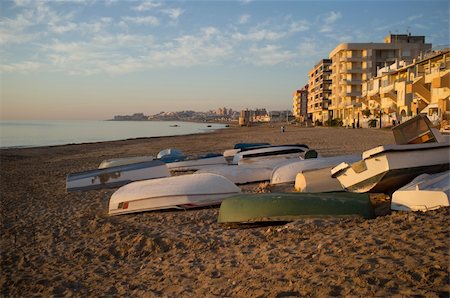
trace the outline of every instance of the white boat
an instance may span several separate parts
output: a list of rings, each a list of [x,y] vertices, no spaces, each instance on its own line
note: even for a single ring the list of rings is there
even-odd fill
[[[66,182],[66,187],[67,191],[82,191],[106,188],[114,188],[119,187],[134,181],[166,177],[170,176],[170,172],[167,168],[165,163],[157,160],[144,162],[112,167],[103,169],[96,169],[83,172],[68,174]]]
[[[331,171],[332,167],[325,168],[313,170],[307,170],[297,174],[295,181],[295,187],[296,191],[303,192],[313,193],[334,192],[344,191],[344,189],[340,183],[336,178],[331,177]]]
[[[343,162],[332,169],[332,176],[337,178],[345,189],[348,191],[361,193],[364,192],[384,193],[389,194],[406,184],[419,175],[426,173],[430,174],[445,171],[449,169],[449,155],[450,143],[425,143],[421,144],[393,145],[380,146],[362,153],[362,160],[352,164]]]
[[[192,208],[220,204],[224,198],[240,193],[241,191],[237,186],[223,176],[212,174],[192,174],[190,175],[176,176],[152,180],[141,181],[128,184],[120,188],[111,196],[109,204],[109,214],[114,215],[146,211],[175,208],[180,209]]]
[[[259,165],[224,165],[220,166],[210,167],[197,171],[196,173],[210,173],[220,175],[225,177],[231,181],[236,184],[242,184],[249,183],[266,181],[270,180],[270,178],[272,171],[272,167],[267,167]]]
[[[167,164],[168,169],[172,171],[194,171],[198,170],[212,166],[219,165],[227,165],[228,163],[223,155],[210,155],[212,156],[207,156],[191,159],[187,159],[183,161],[173,162]]]
[[[233,149],[228,149],[224,151],[223,155],[226,159],[228,156],[228,158],[232,157],[243,149],[254,148],[260,148],[269,146],[273,146],[268,143],[239,143],[235,144]]]
[[[300,160],[296,162],[286,164],[275,168],[271,176],[271,184],[290,183],[294,182],[298,173],[309,170],[318,169],[335,166],[343,162],[354,162],[360,159],[362,155],[341,155],[343,156],[326,157],[322,157],[311,159]]]
[[[275,146],[270,146],[259,148],[249,148],[241,149],[241,151],[234,155],[232,164],[237,164],[243,159],[251,159],[249,158],[255,159],[262,158],[288,156],[299,157],[310,149],[305,145],[273,145]]]
[[[302,157],[296,154],[296,155],[292,156],[288,155],[284,155],[279,157],[275,156],[276,157],[267,157],[251,158],[243,159],[239,160],[238,165],[249,165],[260,166],[269,167],[273,169],[285,164],[294,163],[304,159]]]
[[[406,185],[402,187],[393,193],[391,203],[391,209],[399,211],[425,211],[437,209],[446,206],[450,206],[450,171],[430,175],[428,174],[422,174]]]
[[[136,156],[134,157],[118,158],[105,160],[101,162],[98,168],[99,169],[109,168],[112,167],[124,165],[149,161],[153,160],[156,158],[153,156]]]

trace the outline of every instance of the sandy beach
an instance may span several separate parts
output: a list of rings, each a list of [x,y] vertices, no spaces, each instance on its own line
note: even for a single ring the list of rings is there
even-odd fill
[[[181,211],[160,211],[111,217],[107,215],[109,198],[115,190],[66,193],[65,186],[67,174],[96,168],[103,159],[144,155],[156,155],[162,148],[177,148],[188,154],[215,152],[221,153],[239,142],[267,142],[275,144],[304,143],[324,156],[358,153],[376,146],[395,142],[389,129],[306,128],[292,125],[286,126],[283,134],[278,126],[234,127],[203,134],[24,149],[5,149],[0,151],[1,191],[1,271],[0,284],[2,297],[60,296],[99,297],[301,297],[307,296],[322,297],[350,296],[359,297],[446,297],[450,295],[449,274],[450,268],[449,208],[423,213],[394,212],[372,219],[305,219],[278,226],[231,229],[217,224],[218,207]],[[245,191],[257,191],[257,185],[246,185]]]

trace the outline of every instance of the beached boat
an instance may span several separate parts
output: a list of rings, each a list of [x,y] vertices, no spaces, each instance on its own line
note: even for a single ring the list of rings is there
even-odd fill
[[[357,194],[342,192],[338,193],[291,193],[241,194],[225,199],[222,203],[219,210],[218,223],[237,224],[268,222],[291,221],[307,217],[345,217],[349,216],[356,217],[372,218],[374,215],[370,199],[368,194]]]
[[[442,143],[449,142],[449,136],[441,134],[436,128],[434,128],[429,119],[426,115],[420,114],[392,128],[393,133],[396,144],[400,145],[409,144],[416,144],[434,142],[440,142]]]
[[[237,186],[223,176],[212,174],[192,174],[190,175],[177,176],[153,180],[149,180],[131,183],[120,188],[111,196],[109,204],[109,214],[114,215],[154,210],[175,208],[179,209],[192,208],[220,204],[224,198],[240,193],[241,191]]]
[[[134,181],[166,177],[170,176],[170,172],[164,162],[156,160],[150,161],[100,169],[91,170],[83,172],[68,174],[66,181],[66,188],[68,192],[75,191],[82,191],[106,188],[114,188],[119,187]]]
[[[444,172],[430,175],[428,174],[423,174],[417,177],[410,182],[393,193],[391,203],[391,209],[401,211],[425,211],[437,209],[446,206],[450,206],[450,174],[449,170]]]
[[[343,156],[325,157],[320,157],[313,159],[309,159],[299,160],[295,162],[282,165],[274,169],[271,178],[271,184],[290,183],[294,182],[298,173],[309,170],[318,169],[335,166],[343,162],[354,162],[361,159],[361,155],[341,155]]]
[[[223,152],[224,157],[227,158],[231,158],[232,161],[232,157],[243,149],[252,148],[259,148],[263,147],[272,146],[268,143],[236,143],[233,149],[228,149]]]
[[[279,157],[283,156],[287,157],[289,156],[296,157],[300,156],[309,150],[308,146],[299,144],[297,145],[278,145],[256,148],[249,148],[241,149],[241,151],[234,155],[232,164],[239,164],[239,161],[246,159],[253,159],[273,157]]]
[[[193,157],[188,157],[184,160],[175,162],[167,163],[168,169],[172,171],[194,171],[198,170],[212,166],[221,165],[227,165],[228,163],[224,156],[221,154],[206,154],[208,155],[197,157],[199,158]]]
[[[352,164],[343,162],[332,169],[332,177],[336,177],[347,191],[356,192],[374,192],[390,194],[406,184],[419,175],[426,173],[430,174],[445,171],[449,169],[449,155],[450,143],[422,143],[424,144],[392,145],[380,146],[362,153],[362,160]]]
[[[231,181],[236,184],[242,184],[249,183],[266,181],[270,180],[270,178],[273,168],[268,166],[254,165],[222,165],[220,166],[215,166],[202,169],[195,173],[208,173],[220,175],[225,177]]]
[[[98,168],[99,169],[109,168],[112,167],[124,165],[143,162],[150,161],[154,160],[156,158],[153,156],[134,156],[136,157],[132,157],[118,158],[105,160],[101,162]]]
[[[336,178],[331,177],[331,171],[332,167],[327,167],[327,168],[311,170],[305,170],[297,174],[295,181],[295,190],[301,192],[317,193],[324,192],[335,192],[344,191],[344,189],[340,183]]]

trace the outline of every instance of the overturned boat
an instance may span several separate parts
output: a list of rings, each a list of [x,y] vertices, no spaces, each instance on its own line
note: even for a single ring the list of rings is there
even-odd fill
[[[294,145],[282,145],[264,146],[257,148],[247,148],[241,149],[238,153],[234,155],[232,163],[235,164],[243,163],[244,160],[252,159],[256,160],[272,157],[280,158],[278,157],[299,157],[303,154],[309,150],[308,145],[299,144]]]
[[[172,171],[195,171],[212,166],[223,165],[227,165],[228,163],[224,156],[221,154],[207,154],[207,155],[196,157],[188,157],[184,160],[167,163],[168,169]]]
[[[330,157],[320,157],[313,159],[309,159],[299,160],[295,162],[285,164],[275,168],[272,174],[270,184],[290,183],[294,182],[298,173],[305,171],[330,167],[337,165],[343,162],[354,162],[361,159],[361,155],[355,154],[357,155],[346,155]]]
[[[331,171],[332,167],[327,167],[327,168],[311,170],[305,170],[297,174],[295,181],[294,187],[296,191],[303,192],[315,193],[328,192],[335,192],[344,191],[344,189],[340,183],[336,178],[331,177]]]
[[[368,194],[358,194],[342,192],[338,193],[291,193],[241,194],[225,199],[222,203],[219,210],[218,223],[227,224],[247,224],[269,222],[284,222],[296,220],[300,218],[321,217],[357,217],[370,218],[374,217],[373,207],[370,202],[370,198]]]
[[[428,174],[423,174],[417,177],[410,182],[393,193],[391,203],[391,209],[399,211],[427,211],[436,209],[450,205],[450,171],[430,175]]]
[[[220,175],[225,177],[231,181],[236,184],[244,184],[248,183],[261,182],[270,180],[270,176],[272,172],[272,167],[267,166],[255,165],[223,165],[219,166],[209,167],[198,171],[195,173],[208,173]]]
[[[166,177],[170,176],[170,173],[164,162],[156,160],[144,162],[111,167],[102,169],[89,170],[84,172],[72,173],[67,176],[66,183],[66,189],[68,192],[77,191],[83,191],[107,188],[114,188],[119,187],[134,181]]]
[[[155,159],[155,157],[153,156],[134,156],[136,157],[131,157],[117,158],[105,160],[101,162],[98,168],[99,169],[103,169],[118,166],[126,165],[136,163],[151,161]]]
[[[140,181],[126,185],[120,188],[111,196],[109,204],[109,214],[114,215],[162,209],[182,209],[199,207],[220,204],[224,198],[238,194],[242,191],[236,185],[224,177],[219,175],[211,174],[192,174],[188,175],[170,177],[153,180]]]
[[[342,185],[347,191],[360,193],[365,192],[369,192],[390,194],[406,184],[419,175],[426,173],[430,174],[445,171],[449,169],[449,156],[450,142],[443,143],[432,143],[380,146],[362,153],[362,160],[351,164],[344,162],[338,165],[332,169],[332,177],[336,177]]]

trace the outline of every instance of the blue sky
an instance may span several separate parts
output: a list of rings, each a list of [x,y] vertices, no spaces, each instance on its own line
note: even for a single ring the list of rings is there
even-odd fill
[[[341,42],[381,42],[389,32],[399,34],[426,35],[426,41],[435,47],[449,45],[449,1],[428,0],[422,1],[248,1],[156,1],[88,0],[58,1],[22,0],[11,1],[1,0],[0,8],[1,119],[107,119],[115,115],[139,112],[154,114],[163,111],[197,110],[204,111],[224,106],[238,110],[248,108],[266,108],[271,111],[291,109],[293,91],[307,84],[307,72]]]

